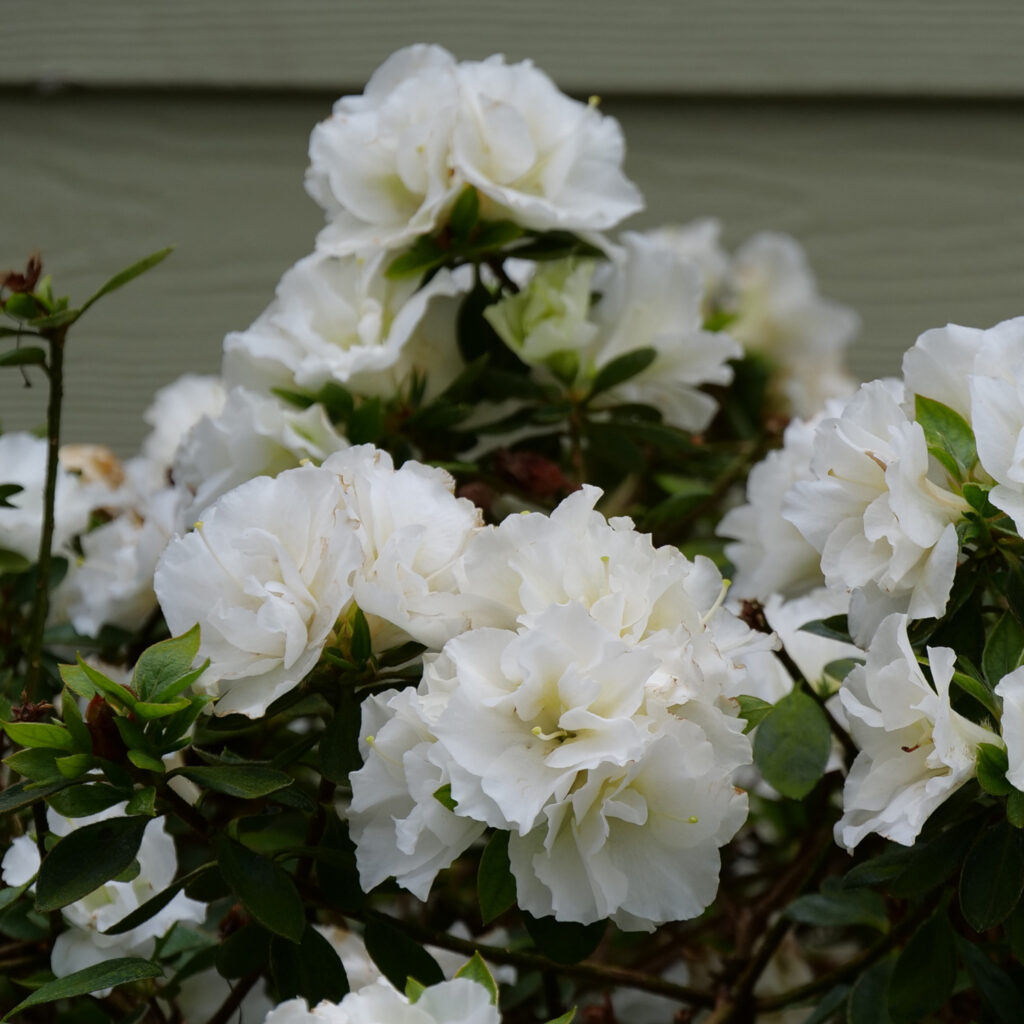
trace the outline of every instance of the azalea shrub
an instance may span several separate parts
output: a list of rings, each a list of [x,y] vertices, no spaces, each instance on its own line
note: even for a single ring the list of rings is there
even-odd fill
[[[400,50],[313,130],[306,189],[326,214],[312,253],[285,273],[266,312],[224,340],[221,374],[183,377],[155,395],[140,453],[124,462],[100,446],[62,443],[63,354],[88,308],[168,256],[161,251],[119,273],[85,303],[58,297],[38,258],[0,278],[0,366],[46,393],[44,433],[0,433],[0,723],[2,727],[0,1008],[5,1020],[70,1024],[482,1024],[1015,1021],[1024,1000],[1024,539],[1024,318],[983,330],[953,326],[925,332],[904,356],[902,377],[857,386],[843,366],[858,318],[822,296],[797,242],[768,232],[726,251],[716,221],[610,234],[643,203],[624,171],[623,133],[598,104],[568,98],[530,62],[458,61],[436,45]]]

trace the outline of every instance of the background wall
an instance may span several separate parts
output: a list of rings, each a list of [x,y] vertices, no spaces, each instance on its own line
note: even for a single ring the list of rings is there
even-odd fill
[[[302,191],[308,133],[338,95],[357,90],[392,49],[419,40],[440,42],[465,59],[503,50],[512,60],[532,56],[563,88],[583,97],[596,93],[626,129],[628,172],[646,193],[648,207],[635,226],[718,216],[731,246],[761,228],[792,232],[805,246],[824,293],[858,309],[865,326],[850,361],[862,378],[897,372],[900,354],[923,329],[953,321],[984,327],[1024,310],[1024,7],[1013,0],[772,0],[519,0],[514,4],[446,0],[4,0],[4,57],[0,65],[0,267],[19,266],[38,248],[62,291],[80,300],[122,265],[172,242],[178,249],[162,267],[94,309],[72,333],[66,438],[107,442],[127,455],[145,431],[140,416],[154,390],[186,370],[216,371],[223,334],[248,325],[270,299],[280,273],[311,248],[322,214]],[[24,388],[17,372],[0,374],[0,422],[10,430],[43,422],[44,388]]]

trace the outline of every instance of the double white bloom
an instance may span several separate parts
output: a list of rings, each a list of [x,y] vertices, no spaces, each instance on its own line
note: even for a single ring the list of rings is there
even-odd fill
[[[622,173],[624,143],[618,123],[590,106],[566,97],[530,61],[508,66],[500,56],[460,63],[439,46],[415,45],[396,52],[372,75],[362,95],[344,97],[335,104],[333,116],[316,127],[311,138],[307,189],[328,214],[329,222],[317,242],[322,250],[344,255],[369,246],[394,249],[437,227],[467,184],[476,187],[483,201],[482,215],[490,219],[507,218],[528,229],[605,230],[642,207],[641,195]]]
[[[767,644],[720,607],[723,581],[709,561],[690,562],[676,551],[656,549],[623,518],[608,523],[592,508],[600,492],[589,487],[565,500],[552,515],[517,515],[474,535],[460,563],[461,592],[470,610],[471,628],[449,640],[439,655],[427,659],[418,691],[388,691],[364,705],[364,768],[354,774],[350,823],[363,885],[369,889],[390,874],[423,897],[437,874],[489,826],[510,831],[509,853],[520,906],[539,916],[587,922],[610,918],[626,929],[648,929],[666,920],[695,917],[715,897],[720,848],[746,819],[746,796],[731,785],[734,770],[751,759],[749,743],[729,709],[727,694],[742,691],[743,659]],[[435,796],[448,787],[454,811]]]

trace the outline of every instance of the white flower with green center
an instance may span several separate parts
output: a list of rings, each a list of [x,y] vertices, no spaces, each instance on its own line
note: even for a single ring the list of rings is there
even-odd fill
[[[334,473],[310,466],[284,472],[275,478],[258,477],[225,494],[210,507],[194,531],[171,542],[158,564],[153,584],[169,627],[176,636],[198,623],[201,629],[200,657],[212,661],[196,688],[218,698],[215,714],[239,713],[260,718],[275,699],[298,685],[318,661],[352,595],[352,576],[363,560],[357,533],[346,511],[341,482]]]
[[[907,616],[894,613],[882,622],[867,652],[867,662],[849,673],[839,692],[851,735],[860,750],[849,772],[843,791],[843,816],[835,825],[836,842],[851,852],[866,835],[873,832],[908,847],[913,844],[927,818],[962,785],[974,776],[979,744],[1000,742],[998,735],[953,711],[948,697],[956,653],[947,648],[928,648],[928,663],[934,687],[925,679],[906,634]]]

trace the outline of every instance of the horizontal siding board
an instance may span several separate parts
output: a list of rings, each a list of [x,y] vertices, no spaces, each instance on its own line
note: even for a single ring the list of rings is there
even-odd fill
[[[246,326],[266,304],[282,271],[310,249],[322,215],[301,189],[308,131],[330,107],[330,97],[63,95],[46,98],[0,97],[0,123],[17,143],[0,162],[0,195],[4,195],[4,229],[0,237],[0,267],[18,265],[31,250],[40,247],[61,288],[80,299],[116,269],[173,241],[178,249],[167,263],[97,306],[70,336],[67,437],[107,442],[128,454],[144,432],[140,416],[155,388],[188,370],[216,371],[223,334]],[[791,231],[805,246],[826,294],[859,310],[865,324],[851,361],[861,378],[897,372],[900,354],[923,329],[953,321],[982,327],[1024,312],[1021,274],[1024,258],[1024,111],[1011,107],[772,103],[633,100],[606,104],[623,122],[629,148],[626,166],[649,200],[638,226],[718,215],[733,246],[758,229]],[[24,390],[16,371],[0,371],[0,420],[7,429],[37,426],[43,421],[43,388]]]
[[[499,50],[518,60],[530,55],[569,91],[614,94],[815,94],[1024,97],[1024,6],[1016,0],[714,0],[519,0],[515,3],[475,3],[463,0],[48,0],[4,0],[0,85],[49,85],[338,89],[358,86],[389,52],[411,42],[434,40],[464,57],[481,57]]]

